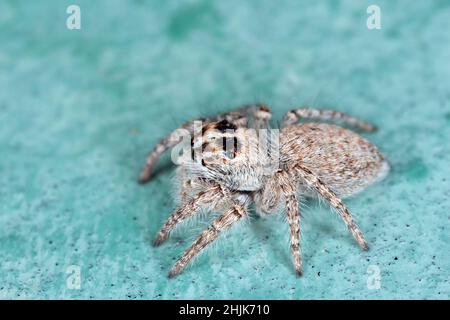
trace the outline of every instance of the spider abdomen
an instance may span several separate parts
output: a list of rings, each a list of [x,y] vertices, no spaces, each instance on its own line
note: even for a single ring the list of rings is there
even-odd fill
[[[295,125],[284,128],[281,132],[281,147],[280,154],[282,163],[289,168],[297,164],[307,168],[319,179],[328,186],[338,195],[342,197],[349,196],[362,190],[371,184],[383,178],[389,170],[389,166],[384,157],[374,145],[355,132],[335,125],[311,122],[299,125]]]

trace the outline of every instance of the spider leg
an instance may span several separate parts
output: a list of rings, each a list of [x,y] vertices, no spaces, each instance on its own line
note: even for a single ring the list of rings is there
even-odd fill
[[[355,239],[363,250],[368,250],[368,245],[362,233],[354,221],[354,220],[349,211],[345,205],[337,195],[329,188],[316,176],[307,168],[300,165],[296,167],[298,173],[303,180],[326,200],[327,200],[332,207],[335,208],[340,216]]]
[[[284,180],[280,181],[280,186],[285,198],[286,203],[285,205],[287,213],[287,219],[289,224],[290,230],[290,235],[291,251],[293,259],[294,265],[297,275],[302,276],[302,264],[300,242],[300,222],[301,218],[299,208],[298,199],[296,193],[296,187],[290,181],[285,171],[282,174]]]
[[[165,137],[152,149],[147,158],[145,165],[140,174],[139,181],[142,184],[147,182],[150,180],[154,166],[159,158],[164,152],[173,147],[180,141],[184,134],[188,133],[192,135],[194,132],[194,123],[197,121],[206,122],[210,121],[207,119],[194,119],[196,120],[189,121],[185,123]]]
[[[224,195],[220,186],[214,186],[206,190],[200,192],[190,200],[184,203],[176,210],[171,215],[164,224],[158,233],[154,241],[154,245],[158,246],[164,242],[167,238],[170,232],[182,221],[192,216],[197,213],[201,206],[215,203],[223,198]]]
[[[194,183],[194,179],[196,178],[189,178],[187,174],[186,175],[186,170],[183,166],[179,166],[177,169],[178,180],[181,181],[179,190],[179,199],[181,204],[186,203],[190,197],[191,196],[191,192],[189,192],[193,190]]]
[[[254,106],[252,110],[253,118],[253,128],[258,129],[265,129],[269,128],[269,122],[272,116],[271,110],[265,105],[264,105],[259,104]]]
[[[372,132],[376,131],[376,127],[369,123],[359,119],[351,116],[345,113],[333,110],[327,109],[298,108],[290,111],[286,113],[283,119],[282,127],[284,127],[295,124],[303,118],[306,119],[331,120],[339,120],[347,124],[368,132]]]
[[[239,127],[249,127],[249,120],[252,119],[251,127],[257,129],[268,128],[268,123],[271,117],[271,111],[266,105],[262,104],[249,104],[238,108],[229,112],[222,113],[215,117],[214,121],[226,120],[233,123]]]
[[[272,116],[272,115],[271,111],[269,107],[263,104],[255,104],[249,106],[249,110],[251,113],[253,120],[252,128],[257,129],[265,129],[269,127],[269,122]]]
[[[168,276],[171,278],[181,273],[187,264],[207,246],[217,239],[221,232],[231,227],[235,223],[247,215],[247,210],[245,204],[236,202],[231,209],[227,210],[224,214],[215,219],[211,225],[206,229],[200,235],[178,260],[172,268]]]
[[[189,179],[184,181],[183,180],[180,192],[180,197],[181,203],[186,203],[188,199],[189,196],[188,189],[189,191],[192,187],[192,181],[193,180]]]

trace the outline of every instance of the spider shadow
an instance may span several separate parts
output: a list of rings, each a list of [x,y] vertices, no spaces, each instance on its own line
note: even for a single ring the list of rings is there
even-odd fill
[[[358,247],[345,228],[339,226],[339,218],[327,204],[323,204],[316,198],[304,198],[300,204],[301,218],[301,241],[303,265],[304,270],[309,268],[308,260],[313,260],[316,255],[323,254],[324,249],[326,249],[329,239],[340,239],[337,241],[343,242],[358,249]],[[259,239],[263,234],[268,241],[265,241],[267,248],[274,254],[276,259],[288,270],[292,270],[292,259],[289,245],[285,245],[289,242],[289,227],[285,217],[286,212],[282,208],[279,213],[274,213],[265,217],[261,217],[252,210],[250,216],[253,220],[250,227]],[[271,223],[270,219],[277,219],[277,223]],[[271,236],[269,235],[284,233],[279,236]],[[280,232],[280,226],[284,227]]]
[[[273,215],[266,217],[261,217],[254,213],[250,213],[253,220],[250,225],[250,229],[252,230],[255,235],[255,237],[261,239],[261,236],[264,240],[265,246],[275,258],[277,262],[284,266],[285,270],[289,270],[292,266],[291,258],[289,248],[283,245],[284,241],[277,241],[273,239],[280,239],[272,235],[277,231],[274,226],[278,226],[279,224],[270,223],[270,219],[276,219]],[[288,229],[285,230],[288,232]]]

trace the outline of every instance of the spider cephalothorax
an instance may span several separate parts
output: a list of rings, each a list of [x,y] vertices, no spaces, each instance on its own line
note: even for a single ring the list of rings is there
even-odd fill
[[[181,272],[190,260],[233,224],[246,217],[249,205],[253,204],[259,214],[269,214],[284,206],[290,228],[291,249],[296,272],[301,275],[302,267],[300,248],[300,222],[299,199],[317,194],[326,200],[339,214],[362,249],[366,250],[368,245],[341,198],[357,193],[387,174],[389,165],[376,147],[353,131],[334,125],[315,122],[296,124],[300,119],[338,120],[365,131],[375,131],[374,126],[343,113],[331,110],[321,110],[305,108],[289,111],[286,115],[280,130],[267,128],[271,115],[267,106],[257,104],[248,106],[204,120],[200,130],[195,130],[194,121],[187,122],[180,127],[190,136],[189,157],[179,163],[178,175],[181,187],[181,205],[168,219],[155,239],[155,245],[161,244],[178,223],[196,214],[200,209],[215,210],[224,212],[198,238],[176,263],[168,275],[174,276]],[[176,131],[159,143],[150,154],[140,178],[141,182],[148,182],[155,162],[164,151],[176,145],[180,140],[180,133]]]
[[[245,191],[252,191],[259,190],[267,179],[267,163],[271,160],[264,147],[266,141],[262,142],[261,136],[263,132],[245,127],[238,127],[227,120],[205,124],[202,128],[201,134],[193,136],[191,146],[192,161],[187,161],[182,164],[186,171],[187,175],[212,179],[232,190]]]

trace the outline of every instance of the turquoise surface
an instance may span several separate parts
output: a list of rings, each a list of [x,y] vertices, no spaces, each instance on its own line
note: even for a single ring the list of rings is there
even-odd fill
[[[32,1],[2,0],[0,4],[0,299],[90,298],[147,299],[233,299],[237,298],[310,299],[449,298],[450,292],[450,199],[450,1],[438,1],[162,1]],[[335,214],[327,206],[311,201],[303,208],[302,237],[304,276],[297,279],[290,261],[288,230],[282,216],[256,217],[229,232],[180,276],[170,280],[165,276],[176,259],[211,219],[210,215],[178,231],[161,248],[153,248],[149,243],[174,207],[173,168],[167,155],[160,161],[154,181],[142,187],[135,182],[148,150],[163,136],[186,119],[229,109],[242,103],[262,101],[273,107],[275,119],[280,119],[284,112],[296,106],[332,107],[374,122],[381,130],[366,137],[380,147],[394,168],[385,180],[346,202],[370,242],[371,251],[361,252]],[[66,29],[66,7],[73,3],[81,7],[81,30]],[[367,5],[376,4],[381,8],[381,30],[370,30],[366,27]],[[74,277],[80,271],[79,289]]]

